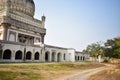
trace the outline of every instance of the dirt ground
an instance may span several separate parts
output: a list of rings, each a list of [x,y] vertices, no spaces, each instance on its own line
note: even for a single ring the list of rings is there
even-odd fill
[[[116,64],[118,65],[114,64],[114,67],[110,67],[105,70],[102,71],[98,73],[91,76],[90,77],[88,80],[120,80],[120,64]]]
[[[110,64],[106,64],[106,65],[107,66],[103,67],[92,69],[87,70],[76,73],[66,76],[56,79],[53,80],[104,80],[102,79],[98,79],[96,78],[92,79],[94,78],[89,78],[90,76],[98,73],[99,72],[113,68],[115,68],[115,66]],[[112,79],[107,79],[110,80]],[[103,75],[104,75],[104,74],[103,73]],[[93,75],[93,77],[94,77],[94,76]],[[119,79],[120,79],[120,78],[119,77]],[[106,80],[106,79],[105,78],[105,80]],[[114,80],[115,80],[115,79],[114,78]]]

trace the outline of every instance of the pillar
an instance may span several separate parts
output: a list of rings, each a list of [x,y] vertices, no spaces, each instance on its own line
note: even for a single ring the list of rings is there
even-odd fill
[[[61,54],[61,62],[65,61],[64,60],[64,54]]]
[[[58,53],[55,53],[55,62],[57,62],[58,57]]]
[[[34,61],[35,50],[34,48],[31,56],[31,60]]]
[[[45,50],[41,48],[41,61],[44,62],[45,62]]]
[[[11,61],[14,62],[15,60],[15,50],[11,51]]]
[[[52,53],[49,53],[49,62],[52,62]]]
[[[2,52],[3,52],[2,48],[2,44],[0,44],[0,61],[2,58]]]
[[[7,40],[8,27],[11,25],[8,23],[2,23],[1,25],[3,29],[3,40]]]
[[[16,42],[18,42],[18,32],[16,32]]]

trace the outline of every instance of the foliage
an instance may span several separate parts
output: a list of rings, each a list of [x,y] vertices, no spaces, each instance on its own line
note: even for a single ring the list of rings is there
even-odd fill
[[[103,62],[105,63],[107,63],[110,62],[106,59],[105,58]]]
[[[96,42],[98,43],[92,43],[90,46],[89,44],[85,50],[83,50],[83,52],[90,53],[91,56],[94,57],[98,57],[96,56],[100,55],[111,58],[120,58],[120,37],[118,37],[116,38],[107,40],[104,44],[104,46],[99,42],[100,43]]]
[[[106,41],[108,42],[105,42],[105,51],[104,49],[105,55],[106,57],[115,58],[120,58],[120,37],[116,38],[112,39]]]
[[[83,51],[83,52],[88,53],[90,53],[91,57],[97,57],[99,55],[103,55],[103,47],[102,47],[100,42],[96,42],[98,43],[91,43],[93,44],[86,46],[88,47],[84,50]]]

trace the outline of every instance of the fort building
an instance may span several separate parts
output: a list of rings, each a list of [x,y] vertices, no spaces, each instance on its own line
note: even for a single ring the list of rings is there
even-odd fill
[[[82,54],[84,53],[79,52],[72,48],[66,48],[49,45],[48,45],[44,43],[44,39],[46,34],[45,22],[46,18],[45,16],[41,16],[41,20],[37,19],[34,18],[35,10],[35,5],[33,0],[0,0],[0,62],[59,62],[72,61],[70,62],[79,61],[83,61],[89,56],[86,54]]]

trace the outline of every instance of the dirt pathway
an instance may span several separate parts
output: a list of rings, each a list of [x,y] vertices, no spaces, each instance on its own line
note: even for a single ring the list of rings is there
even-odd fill
[[[112,65],[105,65],[107,66],[103,67],[92,69],[86,70],[81,72],[77,72],[77,73],[66,76],[59,78],[53,80],[87,80],[89,77],[90,76],[103,70],[110,68]]]

